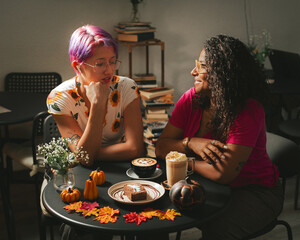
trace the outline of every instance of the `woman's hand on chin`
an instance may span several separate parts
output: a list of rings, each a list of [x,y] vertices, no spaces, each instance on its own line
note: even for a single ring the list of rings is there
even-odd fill
[[[109,85],[101,82],[91,82],[87,87],[85,84],[86,95],[92,105],[98,105],[106,106],[106,103],[108,99],[109,93]]]

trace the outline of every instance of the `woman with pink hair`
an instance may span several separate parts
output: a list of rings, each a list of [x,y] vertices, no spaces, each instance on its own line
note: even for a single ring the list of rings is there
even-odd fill
[[[117,44],[110,34],[99,27],[87,25],[79,28],[72,34],[69,49],[69,53],[71,64],[77,76],[75,76],[56,87],[49,95],[47,101],[48,110],[53,116],[63,137],[77,140],[77,147],[82,147],[88,154],[88,158],[80,160],[83,165],[91,166],[97,161],[129,160],[143,156],[144,152],[142,119],[141,117],[139,91],[135,81],[129,78],[115,75],[115,71],[119,68],[121,62],[117,59],[118,49]],[[71,150],[75,150],[75,146],[71,146]]]

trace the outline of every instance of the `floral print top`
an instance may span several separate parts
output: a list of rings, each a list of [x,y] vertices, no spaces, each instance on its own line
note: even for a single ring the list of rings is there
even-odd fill
[[[128,104],[130,103],[139,96],[139,91],[135,81],[126,77],[118,76],[114,76],[111,83],[109,97],[107,105],[107,112],[105,118],[102,136],[102,146],[112,145],[124,141],[124,112]],[[51,91],[47,99],[48,112],[52,114],[68,115],[73,117],[77,121],[80,128],[84,131],[88,120],[89,110],[86,106],[84,100],[79,95],[77,91],[75,79],[65,81]]]

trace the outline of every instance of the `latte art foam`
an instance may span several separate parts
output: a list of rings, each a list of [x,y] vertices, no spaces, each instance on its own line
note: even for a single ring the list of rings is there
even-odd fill
[[[151,166],[156,164],[158,162],[154,159],[148,158],[138,158],[140,159],[136,159],[132,161],[132,164],[138,166]]]

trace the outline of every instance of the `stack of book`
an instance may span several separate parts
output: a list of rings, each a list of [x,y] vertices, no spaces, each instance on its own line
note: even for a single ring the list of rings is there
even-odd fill
[[[147,124],[147,128],[144,131],[144,141],[146,145],[147,153],[148,156],[151,157],[155,158],[156,157],[155,152],[156,143],[160,135],[165,127],[166,127],[167,121],[156,121],[158,122],[154,122]]]
[[[117,38],[119,41],[132,42],[137,42],[154,39],[154,34],[156,29],[150,25],[152,23],[148,22],[120,22],[116,27],[115,25],[114,30],[118,33]]]
[[[143,108],[143,112],[144,118],[143,116],[144,132],[144,141],[146,145],[147,149],[147,155],[151,157],[155,157],[155,148],[156,142],[162,131],[165,127],[168,121],[169,117],[167,111],[170,107],[174,105],[173,98],[174,89],[167,87],[156,87],[156,88],[140,90],[141,97]]]
[[[158,87],[155,74],[150,73],[148,74],[134,74],[132,78],[135,80],[140,90],[152,88],[154,88]]]

